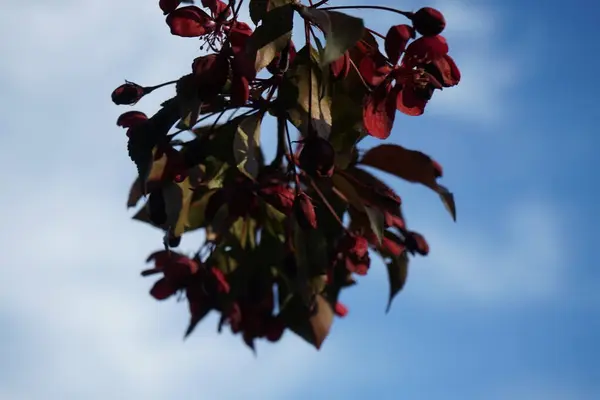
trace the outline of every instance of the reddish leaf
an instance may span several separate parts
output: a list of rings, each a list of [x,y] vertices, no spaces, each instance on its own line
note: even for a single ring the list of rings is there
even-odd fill
[[[168,15],[165,22],[169,25],[172,34],[183,37],[198,37],[214,31],[215,23],[207,13],[195,6],[186,6],[175,10]]]
[[[398,145],[390,144],[383,144],[371,149],[365,153],[360,163],[371,166],[411,182],[420,183],[437,191],[437,186],[436,178],[440,177],[441,170],[439,164],[423,153],[419,151],[410,150]]]
[[[363,121],[365,129],[370,135],[380,139],[386,139],[391,133],[395,117],[396,107],[396,102],[394,96],[389,96],[390,92],[390,84],[382,84],[374,91],[367,96],[363,109]]]
[[[251,27],[245,23],[236,21],[233,25],[230,32],[230,41],[233,51],[237,54],[245,49],[248,38],[252,35],[253,31]]]
[[[409,40],[415,37],[415,31],[411,26],[404,24],[393,26],[389,29],[385,39],[384,45],[387,56],[392,64],[397,64],[402,54],[405,50]]]

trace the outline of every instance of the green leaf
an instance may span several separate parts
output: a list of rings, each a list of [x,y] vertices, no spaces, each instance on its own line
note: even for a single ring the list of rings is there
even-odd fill
[[[365,207],[363,202],[357,191],[353,185],[344,177],[338,173],[334,173],[332,177],[332,181],[334,186],[350,205],[351,205],[356,209],[361,212],[366,213]]]
[[[323,56],[320,61],[322,65],[327,65],[339,58],[362,38],[364,30],[364,25],[363,20],[340,12],[321,10],[316,8],[300,7],[299,12],[302,17],[318,26],[324,33],[326,40],[326,44]]]
[[[390,260],[386,263],[390,290],[386,313],[390,311],[393,299],[404,287],[408,274],[408,268],[409,260],[406,250],[401,255]]]
[[[260,150],[260,131],[263,113],[256,113],[247,117],[238,125],[233,144],[234,157],[238,168],[241,172],[254,179],[258,176],[260,164],[258,159]]]
[[[163,187],[163,194],[165,201],[165,205],[167,216],[167,221],[165,225],[170,230],[174,236],[181,236],[184,232],[188,223],[188,218],[190,205],[193,194],[191,187],[189,178],[186,178],[183,182],[179,183],[171,182],[166,183]]]
[[[218,190],[212,189],[203,194],[198,200],[194,201],[190,204],[188,216],[187,226],[187,230],[192,231],[200,228],[205,225],[205,212],[209,201],[213,194]]]
[[[437,184],[437,191],[446,209],[450,214],[454,221],[456,222],[456,207],[454,199],[454,195],[444,186]]]
[[[247,46],[249,53],[253,55],[255,63],[256,72],[258,72],[267,66],[276,56],[279,52],[283,50],[291,38],[293,25],[293,9],[292,4],[287,4],[272,9],[264,15],[262,24],[256,28],[251,37],[248,39]]]
[[[314,60],[317,55],[312,53],[312,47],[310,47],[312,57],[308,57],[309,48],[305,47],[298,52],[293,64],[287,72],[279,93],[280,100],[287,111],[291,122],[302,132],[308,132],[309,121],[320,137],[328,139],[330,135],[332,122],[331,113],[331,100],[329,86],[324,84],[322,74]]]
[[[141,184],[141,179],[138,177],[133,183],[130,190],[127,202],[127,208],[135,207],[143,195],[142,190],[145,185],[147,192],[150,192],[158,186],[163,174],[167,160],[167,156],[163,155],[160,159],[154,160],[147,178],[145,184]],[[153,153],[153,159],[157,149],[154,149]]]
[[[384,232],[385,226],[385,217],[384,213],[380,210],[376,208],[368,206],[365,206],[364,208],[369,220],[371,229],[376,236],[379,244],[381,244]]]
[[[246,249],[248,245],[253,249],[256,245],[256,220],[249,217],[240,217],[232,224],[231,231],[232,233],[238,240],[242,249]]]

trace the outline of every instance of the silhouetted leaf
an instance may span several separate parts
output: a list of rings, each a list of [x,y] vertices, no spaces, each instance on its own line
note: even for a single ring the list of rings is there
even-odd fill
[[[323,31],[326,38],[326,42],[323,57],[320,61],[322,65],[327,65],[341,57],[343,54],[362,38],[364,29],[363,20],[337,11],[329,11],[306,7],[300,7],[299,12],[303,17],[316,25]]]
[[[318,349],[320,349],[330,330],[333,322],[334,313],[332,308],[328,301],[321,295],[317,295],[315,299],[315,306],[316,310],[312,313],[303,302],[301,298],[294,296],[288,300],[286,307],[282,309],[282,315],[288,326],[292,331]]]
[[[248,51],[253,55],[255,62],[255,70],[258,72],[267,66],[276,56],[279,52],[283,50],[291,38],[293,25],[293,9],[291,4],[286,4],[269,10],[264,16],[262,24],[253,32],[252,36],[248,39],[247,46]]]
[[[456,208],[454,199],[454,195],[444,186],[438,184],[437,191],[445,207],[452,217],[455,222],[456,220]]]
[[[409,259],[405,250],[400,256],[393,258],[386,263],[390,288],[388,303],[386,309],[386,313],[390,311],[393,299],[403,288],[407,280]]]
[[[380,209],[368,206],[365,206],[364,208],[369,220],[371,229],[374,234],[375,234],[377,239],[380,244],[383,237],[385,221],[385,215]]]

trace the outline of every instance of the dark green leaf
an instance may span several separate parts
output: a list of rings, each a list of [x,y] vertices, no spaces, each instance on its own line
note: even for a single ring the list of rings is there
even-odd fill
[[[258,25],[259,23],[264,17],[267,12],[279,7],[292,3],[292,0],[250,0],[249,7],[249,11],[250,17],[254,24]]]
[[[406,250],[400,256],[393,258],[387,262],[387,267],[390,290],[386,313],[390,310],[394,298],[403,288],[407,280],[409,259]]]
[[[233,148],[234,156],[238,169],[254,180],[258,175],[260,165],[258,160],[260,149],[260,131],[263,113],[255,113],[245,118],[238,126],[233,143]]]
[[[286,306],[282,311],[282,316],[290,329],[299,336],[318,349],[320,349],[324,341],[328,335],[332,324],[334,315],[332,307],[322,295],[317,295],[315,299],[316,309],[312,315],[300,297],[294,296],[286,302]]]
[[[445,207],[450,214],[454,221],[456,221],[456,208],[454,199],[454,195],[444,186],[437,184],[437,191]]]
[[[247,42],[247,49],[254,58],[256,71],[258,72],[267,66],[276,56],[279,52],[283,50],[291,38],[293,25],[293,9],[291,3],[275,8],[269,11],[264,15],[262,24],[257,28]]]
[[[370,224],[371,229],[376,236],[379,243],[381,243],[383,237],[385,221],[385,216],[383,212],[379,209],[368,206],[365,206],[364,209],[368,217]]]

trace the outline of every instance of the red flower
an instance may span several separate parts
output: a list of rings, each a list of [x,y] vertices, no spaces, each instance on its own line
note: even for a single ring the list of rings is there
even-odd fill
[[[199,37],[215,31],[216,24],[212,18],[207,13],[195,6],[186,6],[175,10],[168,15],[165,22],[169,25],[172,34],[183,37]]]
[[[171,251],[160,251],[152,254],[148,257],[147,262],[154,260],[155,264],[154,268],[142,272],[142,276],[147,276],[153,274],[162,272],[164,276],[158,281],[154,285],[149,293],[158,300],[162,300],[166,299],[174,294],[179,290],[184,288],[189,282],[191,277],[199,271],[199,263],[181,254]]]
[[[338,246],[338,258],[344,259],[347,270],[360,275],[366,275],[370,265],[370,259],[368,251],[368,240],[362,236],[348,234],[342,238]]]
[[[440,34],[445,29],[446,23],[445,19],[442,13],[436,9],[429,7],[425,7],[420,9],[415,13],[411,17],[415,30],[423,36],[434,36]]]
[[[150,92],[152,88],[146,88],[132,82],[126,81],[126,83],[118,87],[112,92],[111,97],[113,102],[118,105],[133,105],[137,103],[142,97]]]
[[[424,256],[428,255],[429,251],[429,246],[427,242],[424,237],[420,234],[416,232],[408,231],[402,231],[404,238],[404,243],[406,247],[407,251],[411,252],[412,254],[417,253]]]
[[[408,115],[416,116],[423,114],[426,104],[431,98],[435,89],[457,85],[460,79],[460,72],[453,60],[448,54],[448,45],[444,37],[439,35],[419,37],[407,46],[408,41],[414,37],[414,31],[408,25],[399,25],[391,27],[385,39],[385,48],[388,60],[379,51],[373,51],[361,59],[359,69],[365,81],[376,88],[366,98],[363,111],[363,121],[366,129],[372,136],[383,139],[389,137],[394,122],[396,109]],[[403,53],[401,64],[393,67],[388,66],[398,62]]]
[[[318,136],[312,136],[300,141],[303,145],[302,149],[299,154],[298,161],[300,168],[310,175],[322,177],[329,177],[333,174],[335,158],[335,152],[330,142]]]

